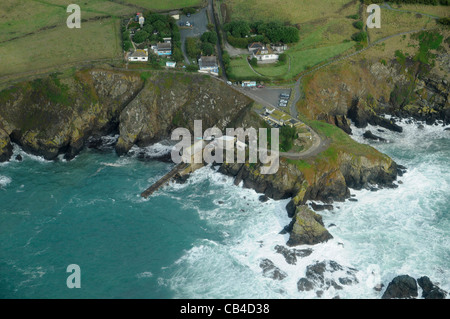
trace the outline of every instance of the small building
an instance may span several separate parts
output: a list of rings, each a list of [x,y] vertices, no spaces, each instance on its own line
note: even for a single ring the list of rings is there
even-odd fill
[[[169,37],[165,37],[167,38],[163,38],[163,42],[166,43],[171,43],[172,39]]]
[[[281,43],[277,43],[275,44],[271,44],[270,47],[273,51],[275,53],[281,54],[285,52],[288,48],[289,47],[285,44]]]
[[[171,68],[175,68],[176,66],[176,62],[171,61],[167,61],[166,63],[166,67]]]
[[[139,61],[144,62],[148,61],[148,49],[140,50],[142,49],[138,49],[128,55],[128,61]]]
[[[170,12],[169,13],[170,17],[171,17],[175,20],[179,20],[180,18],[180,16],[179,11],[172,11]]]
[[[145,19],[142,13],[138,12],[138,14],[137,12],[134,20],[140,24],[141,28],[142,28],[145,22]]]
[[[215,75],[219,75],[219,67],[217,61],[216,56],[201,56],[199,60],[198,61],[199,68],[199,72],[204,73],[211,73]]]
[[[256,81],[242,81],[241,85],[243,86],[241,87],[256,87],[257,84]]]
[[[168,56],[172,54],[172,47],[171,43],[159,43],[156,45],[156,49],[155,53],[160,56]]]

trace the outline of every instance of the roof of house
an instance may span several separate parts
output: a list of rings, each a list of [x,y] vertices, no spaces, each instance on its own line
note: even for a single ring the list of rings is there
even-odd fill
[[[251,49],[258,49],[264,47],[264,46],[265,45],[260,42],[255,42],[251,43],[248,47],[249,51]]]
[[[157,50],[171,50],[171,43],[158,43],[157,46]]]
[[[215,56],[201,56],[201,57],[199,60],[199,66],[202,67],[217,67],[217,60]]]
[[[130,56],[131,57],[148,57],[148,52],[144,50],[138,49],[137,50],[133,52]]]
[[[272,54],[273,54],[273,50],[270,49],[270,48],[263,46],[265,47],[262,47],[258,49],[254,52],[255,55]],[[264,50],[266,52],[261,52]]]

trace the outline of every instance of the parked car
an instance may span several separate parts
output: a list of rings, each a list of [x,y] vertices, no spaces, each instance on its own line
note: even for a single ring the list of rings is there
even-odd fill
[[[185,15],[188,17],[192,16],[191,15],[189,12]]]
[[[188,20],[186,23],[187,28],[188,27],[192,26],[191,25],[191,24]]]
[[[261,88],[265,88],[265,86],[263,85],[259,85],[256,87]]]
[[[282,99],[280,99],[279,102],[282,103],[288,103],[288,100]]]
[[[232,82],[231,81],[227,81],[228,86],[229,85],[232,85]]]

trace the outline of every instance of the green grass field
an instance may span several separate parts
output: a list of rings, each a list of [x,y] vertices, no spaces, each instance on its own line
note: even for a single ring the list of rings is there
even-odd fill
[[[226,0],[227,6],[231,7],[233,20],[244,19],[242,20],[258,21],[262,20],[267,21],[273,21],[275,20],[284,22],[286,21],[293,24],[302,23],[317,19],[321,19],[337,15],[344,16],[351,13],[346,12],[354,12],[358,1],[344,0],[262,0],[255,1],[240,0]]]
[[[7,42],[0,44],[0,55],[2,58],[2,62],[0,66],[0,76],[11,74],[22,73],[55,67],[60,68],[78,62],[111,58],[120,58],[122,52],[117,34],[119,27],[119,21],[115,19],[105,19],[100,22],[89,22],[83,23],[81,29],[69,29],[66,27],[58,27],[12,41]]]
[[[12,78],[22,76],[26,73],[33,74],[41,72],[51,72],[52,68],[59,71],[62,67],[95,60],[102,60],[122,57],[120,33],[120,18],[129,17],[143,8],[157,10],[168,10],[190,6],[196,6],[202,4],[204,0],[84,0],[79,2],[68,0],[2,0],[0,8],[0,75],[3,81],[8,81]],[[66,12],[67,6],[72,3],[79,4],[81,11],[81,29],[69,29],[66,25],[66,20],[70,13]]]
[[[144,8],[156,10],[164,10],[181,9],[179,8],[198,6],[202,4],[203,0],[124,0],[124,2],[142,7]]]
[[[231,77],[237,78],[254,77],[258,77],[258,76],[249,66],[246,60],[248,58],[245,56],[239,56],[241,57],[234,58],[231,60],[230,65],[232,69],[232,73],[228,75]]]

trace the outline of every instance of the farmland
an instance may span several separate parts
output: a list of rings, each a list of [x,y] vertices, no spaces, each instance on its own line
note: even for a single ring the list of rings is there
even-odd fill
[[[1,81],[8,81],[16,77],[43,72],[60,71],[62,68],[85,62],[118,59],[122,57],[120,26],[120,20],[124,17],[130,17],[136,12],[144,9],[161,10],[166,10],[202,4],[202,0],[176,0],[172,1],[160,0],[128,0],[122,1],[94,0],[85,0],[79,3],[82,21],[80,29],[69,29],[66,25],[66,20],[70,13],[66,13],[66,7],[74,1],[62,0],[3,0],[0,9],[0,53],[1,58],[0,69],[0,75]]]

